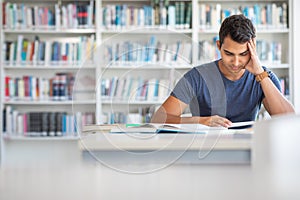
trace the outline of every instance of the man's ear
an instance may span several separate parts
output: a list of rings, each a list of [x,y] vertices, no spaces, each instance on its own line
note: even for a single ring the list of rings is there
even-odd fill
[[[220,40],[217,40],[216,43],[219,50],[220,52],[221,48],[221,45]]]

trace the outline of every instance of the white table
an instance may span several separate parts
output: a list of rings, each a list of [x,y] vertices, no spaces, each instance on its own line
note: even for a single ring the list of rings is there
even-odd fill
[[[233,134],[233,131],[213,131],[206,134],[146,134],[138,133],[118,134],[100,133],[90,134],[80,139],[82,153],[85,162],[98,162],[108,166],[122,170],[136,170],[135,165],[141,165],[146,167],[141,170],[150,170],[154,168],[153,166],[162,167],[174,164],[251,164],[251,133],[247,133]]]

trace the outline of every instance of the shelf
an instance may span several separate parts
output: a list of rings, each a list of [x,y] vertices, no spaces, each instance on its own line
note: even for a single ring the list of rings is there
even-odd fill
[[[108,34],[122,33],[133,34],[170,34],[174,33],[175,34],[182,33],[187,34],[192,33],[192,29],[178,29],[165,27],[157,26],[145,26],[143,27],[134,27],[118,28],[114,28],[108,29],[103,27],[100,31],[103,33]]]
[[[222,2],[226,3],[228,3],[236,5],[238,1],[238,4],[239,3],[243,2],[246,3],[244,2],[248,3],[247,2],[255,3],[255,2],[257,3],[268,2],[266,3],[270,2],[274,2],[274,0],[250,0],[251,1],[247,0],[239,0],[241,1],[231,0],[226,0],[224,1]],[[220,0],[198,0],[196,1],[203,2],[213,3],[212,2],[220,3],[220,1]],[[276,2],[286,2],[286,0],[276,0]],[[221,1],[221,2],[223,1],[222,0]]]
[[[163,101],[135,101],[115,100],[111,99],[113,100],[102,100],[102,103],[105,104],[128,104],[135,105],[133,104],[140,105],[151,105],[149,104],[159,105],[163,103]]]
[[[285,33],[289,33],[289,29],[285,28],[257,28],[257,34],[268,34]],[[200,28],[198,32],[200,34],[217,34],[219,33],[219,29],[213,29],[207,28],[209,29],[202,28],[204,29]]]
[[[289,64],[285,63],[278,63],[266,62],[262,62],[260,63],[264,66],[266,66],[270,69],[287,69],[289,68]]]
[[[23,136],[13,135],[9,135],[5,133],[3,133],[2,137],[4,140],[11,141],[53,141],[64,140],[71,141],[78,140],[81,138],[78,136]]]
[[[70,101],[72,100],[66,101],[46,101],[48,100],[43,101],[35,100],[37,101],[23,100],[12,100],[8,101],[4,101],[3,103],[7,105],[47,105],[51,106],[62,105],[74,105],[72,104],[78,105],[91,104],[95,104],[96,102],[95,100],[77,101]]]
[[[44,1],[41,0],[29,0],[31,1],[25,0],[25,2],[35,2],[40,3]],[[55,0],[48,0],[44,2],[51,3],[56,3],[59,1]],[[20,3],[24,3],[24,0],[12,0],[13,2]],[[74,0],[63,0],[63,2],[74,2]],[[80,0],[80,2],[88,2],[91,0]]]
[[[11,70],[30,70],[28,69],[35,70],[55,70],[60,69],[65,70],[63,69],[70,70],[87,69],[94,69],[96,68],[95,65],[86,65],[83,67],[79,65],[65,65],[67,64],[61,65],[46,65],[42,66],[36,65],[28,65],[24,64],[26,65],[12,65],[14,66],[7,65],[3,65],[4,67],[4,69]]]
[[[57,29],[57,30],[54,28],[43,28],[45,29],[40,28],[34,29],[35,28],[29,29],[30,28],[24,29],[9,29],[4,28],[3,32],[5,33],[14,34],[91,34],[96,33],[96,29],[92,28],[88,28],[84,29],[85,28],[79,29]]]
[[[106,69],[107,70],[112,69],[119,70],[126,69],[124,70],[131,69],[140,70],[159,69],[168,69],[166,70],[175,69],[189,69],[193,67],[193,65],[191,64],[182,64],[173,62],[171,63],[158,63],[150,62],[152,63],[143,62],[139,62],[135,63],[133,62],[119,63],[115,62],[117,63],[112,64],[107,67],[102,67],[102,69]]]
[[[289,33],[290,30],[286,28],[276,28],[272,29],[257,29],[257,33],[259,34],[264,33],[269,34],[284,33]]]

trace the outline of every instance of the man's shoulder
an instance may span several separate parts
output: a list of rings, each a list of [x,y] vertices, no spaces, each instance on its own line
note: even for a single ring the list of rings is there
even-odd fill
[[[198,71],[199,74],[210,77],[214,77],[219,74],[220,74],[220,71],[219,71],[217,63],[219,61],[215,60],[217,61],[213,61],[211,62],[205,63],[194,68]]]
[[[214,67],[217,67],[216,61],[217,63],[216,59],[215,61],[207,62],[209,63],[204,63],[193,68],[199,69],[208,68],[212,69],[210,68]]]

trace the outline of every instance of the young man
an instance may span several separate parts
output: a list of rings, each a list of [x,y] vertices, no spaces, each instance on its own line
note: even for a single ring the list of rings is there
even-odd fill
[[[182,77],[175,87],[171,94],[158,110],[154,114],[152,118],[152,123],[199,123],[210,126],[220,126],[229,127],[232,122],[249,121],[255,120],[262,103],[270,115],[274,115],[288,113],[295,113],[294,109],[290,102],[282,95],[279,80],[275,74],[265,67],[261,66],[256,51],[256,38],[255,29],[251,21],[243,15],[234,15],[225,19],[222,24],[219,31],[219,39],[216,43],[221,54],[221,59],[213,62],[201,65],[190,70]],[[181,117],[181,114],[189,106],[193,117]]]

